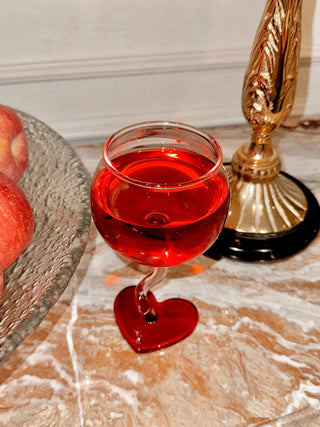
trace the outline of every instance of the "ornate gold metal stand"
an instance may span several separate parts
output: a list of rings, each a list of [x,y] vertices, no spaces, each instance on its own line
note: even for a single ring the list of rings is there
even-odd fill
[[[251,142],[241,145],[233,157],[229,169],[231,192],[231,201],[229,213],[224,230],[218,242],[217,249],[222,255],[248,260],[269,260],[286,257],[305,247],[315,236],[319,228],[320,211],[318,203],[310,191],[300,182],[281,171],[280,155],[272,144],[272,133],[289,115],[293,106],[298,68],[301,34],[301,18],[302,0],[267,0],[263,16],[259,25],[244,80],[242,96],[242,111],[252,129]]]

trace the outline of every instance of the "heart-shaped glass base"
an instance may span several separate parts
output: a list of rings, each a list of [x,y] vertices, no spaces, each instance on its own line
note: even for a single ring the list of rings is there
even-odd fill
[[[178,298],[169,299],[162,302],[157,302],[153,294],[149,290],[148,297],[157,314],[156,320],[152,321],[148,321],[139,312],[136,306],[135,299],[135,286],[131,286],[122,290],[117,296],[114,303],[114,312],[117,323],[124,337],[135,351],[138,353],[152,352],[172,345],[180,341],[190,335],[195,328],[198,322],[198,312],[194,304],[186,300]]]

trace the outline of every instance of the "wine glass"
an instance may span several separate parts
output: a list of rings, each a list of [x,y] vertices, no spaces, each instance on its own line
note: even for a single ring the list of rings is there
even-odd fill
[[[229,205],[229,187],[226,173],[223,167],[221,150],[217,142],[208,134],[187,124],[157,121],[136,124],[125,128],[113,134],[105,144],[102,158],[94,175],[91,188],[91,203],[93,219],[99,232],[110,247],[127,259],[154,268],[138,285],[125,288],[117,296],[114,303],[114,312],[117,323],[123,335],[135,351],[139,353],[154,351],[176,343],[191,334],[198,322],[198,312],[193,303],[181,298],[173,298],[159,303],[151,291],[166,275],[167,268],[187,262],[204,253],[215,241],[223,228]]]

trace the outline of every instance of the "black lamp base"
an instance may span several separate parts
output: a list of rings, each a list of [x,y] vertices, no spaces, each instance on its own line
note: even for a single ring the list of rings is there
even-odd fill
[[[307,212],[304,220],[293,228],[287,231],[277,233],[267,234],[242,233],[232,229],[224,228],[218,239],[210,249],[204,254],[215,259],[219,259],[223,256],[244,261],[273,261],[282,259],[290,256],[305,248],[316,236],[320,227],[320,207],[318,201],[309,189],[298,180],[284,172],[279,172],[296,183],[305,194],[308,204]]]

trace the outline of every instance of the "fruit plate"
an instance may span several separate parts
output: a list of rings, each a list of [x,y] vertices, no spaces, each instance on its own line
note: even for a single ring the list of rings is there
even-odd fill
[[[33,238],[29,246],[13,265],[4,271],[4,290],[0,305],[0,364],[4,362],[10,355],[38,326],[66,288],[82,256],[88,237],[91,219],[89,196],[90,180],[87,172],[72,148],[59,134],[37,119],[23,112],[16,111],[23,123],[28,140],[29,154],[28,166],[19,184],[26,194],[34,213],[35,227]]]

